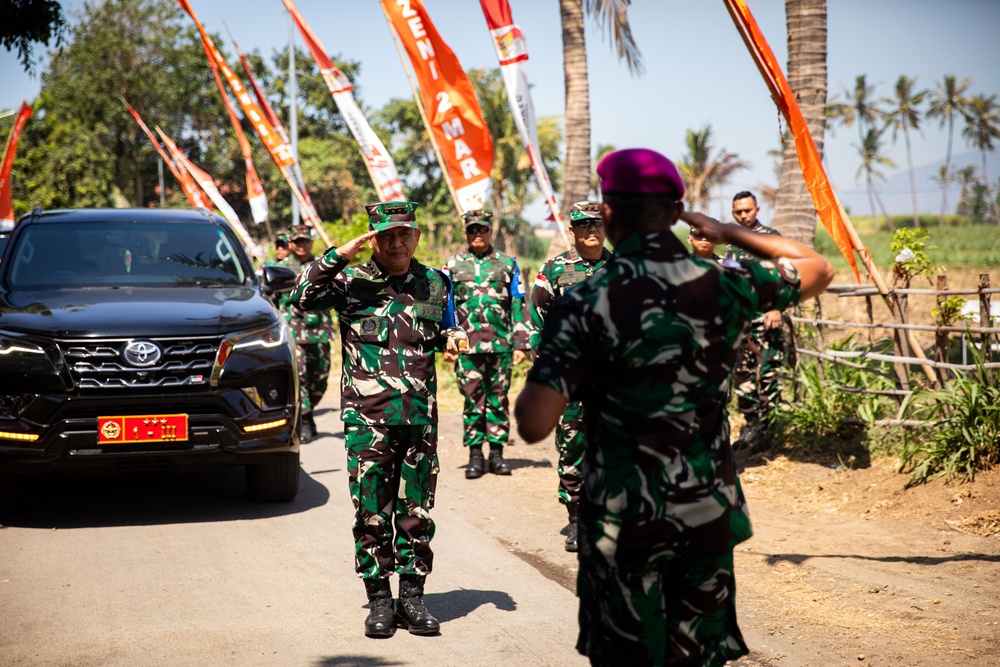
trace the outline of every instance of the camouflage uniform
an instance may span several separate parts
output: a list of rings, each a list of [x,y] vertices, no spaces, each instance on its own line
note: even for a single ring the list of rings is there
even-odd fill
[[[311,414],[327,390],[331,362],[330,344],[334,335],[332,318],[327,309],[307,312],[294,304],[290,292],[280,297],[280,309],[295,336],[300,387],[300,402],[302,415],[311,419]],[[291,253],[286,259],[288,267],[298,272],[312,263],[315,257],[311,257],[301,262]]]
[[[611,253],[604,248],[598,260],[588,260],[581,257],[574,257],[567,251],[551,259],[541,267],[535,279],[530,298],[531,349],[536,350],[541,337],[542,326],[553,303],[569,289],[585,280],[604,265],[610,259]],[[557,427],[556,444],[559,456],[558,465],[559,480],[558,493],[559,502],[573,509],[579,501],[582,478],[581,466],[584,452],[583,425],[583,405],[578,401],[572,401],[567,405]]]
[[[463,418],[465,447],[478,448],[488,442],[492,451],[501,450],[508,442],[510,429],[508,395],[511,380],[513,349],[526,350],[528,346],[528,334],[524,316],[524,290],[517,259],[490,247],[485,253],[477,254],[467,250],[450,258],[444,268],[453,282],[457,321],[469,338],[468,353],[460,355],[455,367],[459,388],[464,398]]]
[[[692,664],[719,666],[748,652],[735,620],[732,548],[752,534],[744,496],[739,484],[723,416],[730,376],[745,325],[761,310],[783,309],[800,298],[798,274],[790,262],[717,262],[693,257],[669,230],[624,238],[605,267],[552,306],[529,378],[585,405],[584,483],[580,511],[580,634],[577,648],[598,664],[647,665]]]
[[[749,426],[762,422],[780,402],[782,374],[786,358],[785,340],[783,327],[765,330],[763,314],[753,320],[750,324],[733,373],[732,386],[737,398],[738,409],[744,415]],[[725,259],[734,260],[758,260],[755,256],[735,246],[727,245]],[[761,234],[780,235],[778,231],[757,222],[750,230]]]
[[[374,260],[352,267],[331,248],[301,274],[291,300],[306,311],[333,309],[338,313],[343,352],[342,407],[348,462],[349,486],[356,513],[353,525],[356,573],[367,582],[387,578],[393,573],[425,575],[431,571],[433,555],[429,545],[435,528],[430,516],[438,474],[436,381],[434,352],[441,350],[446,332],[456,324],[449,280],[443,273],[412,260],[408,273],[397,277],[382,270]]]

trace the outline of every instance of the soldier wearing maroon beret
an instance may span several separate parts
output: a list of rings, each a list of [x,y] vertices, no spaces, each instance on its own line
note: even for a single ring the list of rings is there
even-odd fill
[[[569,401],[582,401],[584,409],[583,485],[578,526],[580,626],[577,648],[596,665],[721,665],[748,652],[736,621],[733,547],[751,535],[750,521],[733,460],[725,414],[729,379],[745,327],[761,309],[785,306],[821,292],[833,277],[831,264],[811,249],[783,237],[758,235],[737,225],[723,225],[705,215],[683,212],[684,183],[672,161],[649,149],[628,149],[609,153],[597,167],[602,193],[601,216],[614,253],[605,266],[555,303],[545,322],[534,363],[515,409],[519,433],[529,443],[549,435]],[[712,243],[732,243],[767,261],[721,263],[692,256],[670,229],[681,218]]]

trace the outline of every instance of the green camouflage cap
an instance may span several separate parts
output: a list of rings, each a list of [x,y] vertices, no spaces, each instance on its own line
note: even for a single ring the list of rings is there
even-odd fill
[[[571,208],[570,215],[570,220],[571,224],[578,221],[593,220],[601,220],[600,206],[600,202],[588,201],[576,202]]]
[[[493,213],[482,209],[472,209],[462,214],[465,226],[467,227],[474,224],[481,224],[487,226],[491,226]]]
[[[287,247],[289,241],[289,237],[287,233],[283,232],[276,235],[275,241],[275,245],[279,247]]]
[[[313,238],[312,228],[306,225],[292,226],[291,231],[288,235],[288,239],[291,240],[302,238],[311,239]]]
[[[414,212],[418,205],[416,202],[397,201],[370,204],[365,207],[369,217],[369,230],[381,232],[396,227],[418,228]]]

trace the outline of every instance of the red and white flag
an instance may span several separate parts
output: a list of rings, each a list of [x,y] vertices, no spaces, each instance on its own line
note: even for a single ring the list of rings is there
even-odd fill
[[[23,101],[7,140],[0,165],[0,229],[12,229],[14,225],[14,217],[12,203],[12,195],[10,185],[10,175],[17,148],[20,133],[33,111],[32,107],[25,101]]]
[[[550,180],[541,158],[537,130],[537,122],[530,93],[528,79],[522,64],[528,60],[528,53],[523,33],[513,20],[508,0],[480,0],[500,64],[508,99],[516,125],[526,149],[537,184],[552,212],[552,217],[559,226],[561,233],[565,232],[559,208],[556,202]]]
[[[494,156],[493,143],[472,85],[457,58],[440,36],[420,0],[380,0],[387,17],[403,45],[415,74],[428,128],[438,147],[443,162],[442,169],[452,186],[461,213],[473,209],[482,208],[487,199]]]
[[[318,38],[296,8],[292,0],[283,0],[284,5],[292,17],[302,36],[340,112],[357,142],[365,159],[368,170],[378,193],[380,201],[390,201],[403,200],[405,196],[396,166],[388,152],[363,115],[353,95],[353,86],[347,77],[333,64]]]
[[[231,225],[243,242],[247,250],[258,259],[263,259],[263,253],[261,249],[253,240],[229,203],[223,198],[216,185],[213,178],[206,172],[193,164],[167,135],[157,126],[156,130],[178,167],[185,169],[209,198],[216,208]],[[213,207],[209,206],[209,211]]]

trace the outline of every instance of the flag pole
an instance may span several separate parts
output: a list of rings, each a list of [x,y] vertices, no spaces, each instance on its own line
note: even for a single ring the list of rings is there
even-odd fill
[[[388,13],[380,2],[392,37],[405,72],[417,107],[433,148],[441,170],[443,178],[447,186],[459,216],[464,213],[440,150],[431,128],[419,93],[411,74],[397,34]]]

